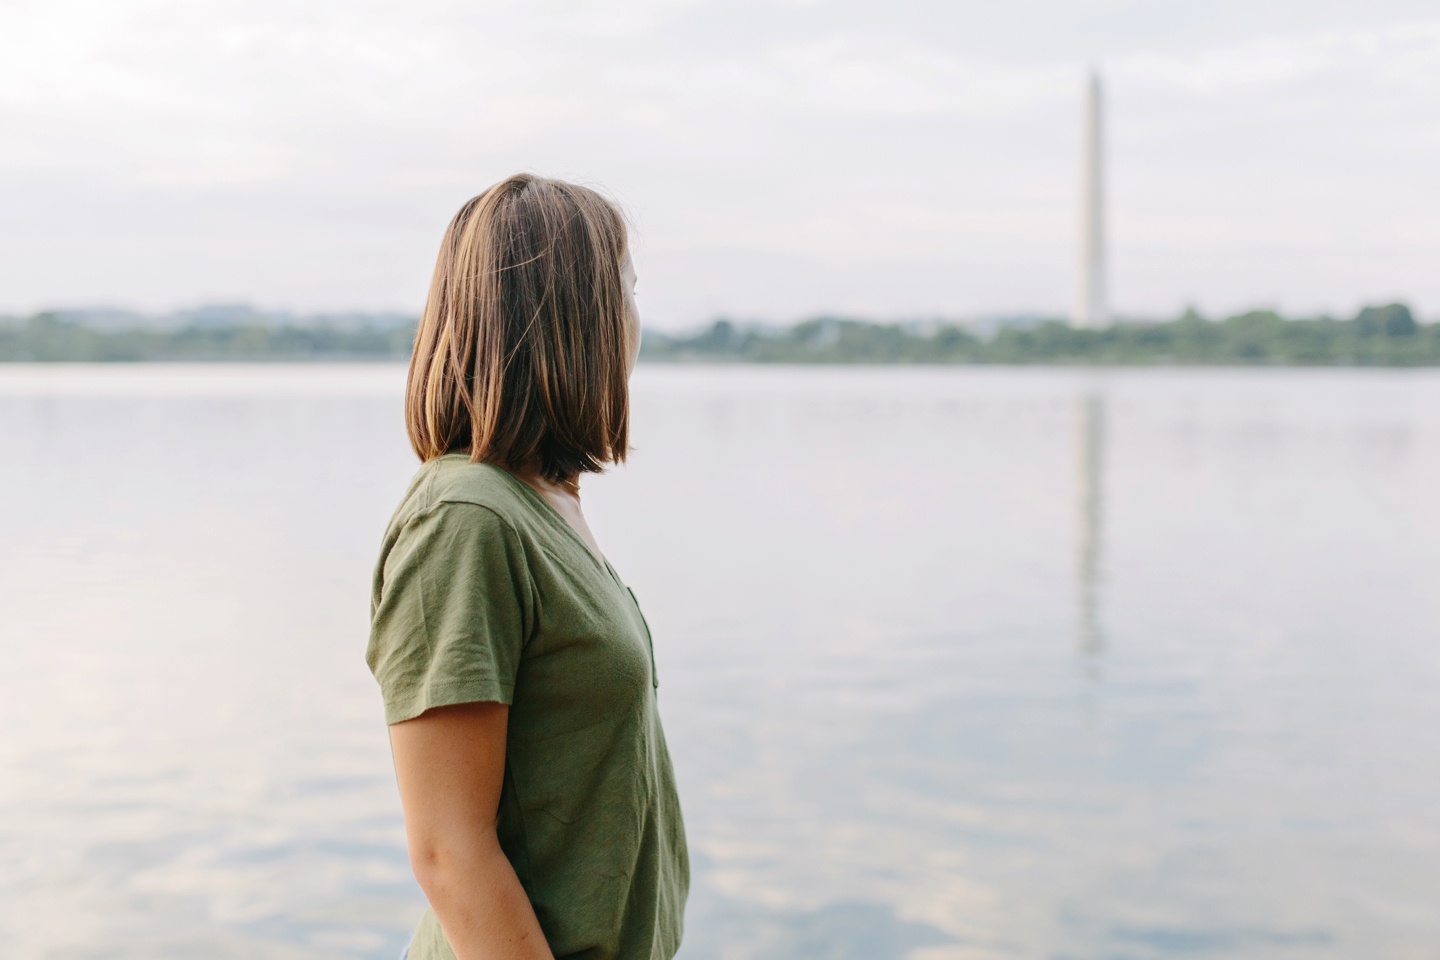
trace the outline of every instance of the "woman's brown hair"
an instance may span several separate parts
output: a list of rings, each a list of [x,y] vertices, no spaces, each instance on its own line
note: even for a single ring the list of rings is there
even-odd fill
[[[423,462],[455,450],[507,468],[533,469],[547,479],[561,482],[624,460],[628,447],[628,371],[626,299],[620,275],[627,242],[624,219],[615,205],[588,188],[522,173],[504,180],[464,204],[446,230],[409,365],[405,419],[412,446]]]

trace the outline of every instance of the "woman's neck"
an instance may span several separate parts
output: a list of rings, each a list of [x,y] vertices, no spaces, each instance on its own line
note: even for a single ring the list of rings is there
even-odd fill
[[[554,480],[545,477],[540,470],[532,465],[512,467],[504,467],[510,474],[543,494],[553,493],[572,497],[578,500],[580,491],[577,477]]]

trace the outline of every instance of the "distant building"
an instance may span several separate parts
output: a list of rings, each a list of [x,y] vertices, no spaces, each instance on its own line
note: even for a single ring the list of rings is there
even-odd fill
[[[1087,85],[1083,128],[1079,275],[1072,325],[1082,328],[1097,328],[1109,325],[1110,317],[1107,296],[1107,267],[1105,225],[1102,102],[1101,82],[1098,72],[1092,71]]]

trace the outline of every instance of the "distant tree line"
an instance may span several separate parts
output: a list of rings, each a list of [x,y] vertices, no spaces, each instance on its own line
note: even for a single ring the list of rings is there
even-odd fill
[[[1440,324],[1418,324],[1405,304],[1367,307],[1352,319],[1286,319],[1271,311],[1256,311],[1211,321],[1191,311],[1170,322],[1124,322],[1100,330],[1076,329],[1058,320],[1001,327],[988,338],[956,323],[887,324],[825,316],[777,330],[741,326],[723,319],[692,335],[645,332],[641,356],[645,361],[837,364],[1315,365],[1440,366]],[[0,362],[110,361],[403,360],[409,356],[415,329],[413,322],[354,326],[247,324],[196,324],[175,329],[99,329],[43,312],[24,319],[0,320]]]
[[[343,359],[403,360],[410,355],[415,324],[351,328],[305,325],[276,326],[261,324],[230,325],[196,324],[170,330],[147,328],[100,330],[44,312],[22,320],[0,321],[0,361],[77,362],[310,360]]]
[[[1078,329],[1056,319],[1023,326],[1001,326],[992,337],[983,337],[958,324],[881,324],[835,317],[815,318],[778,332],[743,327],[718,319],[706,329],[688,337],[646,332],[641,358],[654,361],[851,364],[855,363],[1149,365],[1342,365],[1421,366],[1440,365],[1440,324],[1418,324],[1405,304],[1365,307],[1354,319],[1286,319],[1271,311],[1253,311],[1213,322],[1191,311],[1170,322],[1123,322],[1101,329]]]

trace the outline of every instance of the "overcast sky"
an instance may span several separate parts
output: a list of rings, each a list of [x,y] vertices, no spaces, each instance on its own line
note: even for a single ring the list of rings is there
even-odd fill
[[[459,203],[505,174],[526,169],[602,185],[625,204],[635,222],[641,304],[650,325],[680,328],[721,314],[783,321],[825,310],[885,318],[1067,311],[1075,284],[1081,91],[1088,63],[1100,64],[1107,88],[1113,306],[1124,315],[1171,315],[1190,302],[1215,315],[1255,305],[1346,314],[1362,303],[1401,298],[1440,318],[1440,8],[1432,1],[1231,0],[1143,2],[1064,0],[662,0],[481,2],[337,0],[0,0],[0,310],[109,304],[156,310],[226,300],[293,309],[419,309],[441,230]]]

